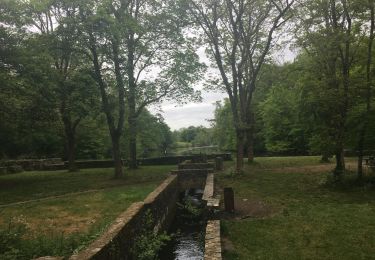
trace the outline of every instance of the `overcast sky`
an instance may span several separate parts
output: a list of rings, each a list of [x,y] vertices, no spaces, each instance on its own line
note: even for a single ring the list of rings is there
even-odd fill
[[[203,90],[201,84],[198,84],[196,88],[202,91],[203,102],[199,103],[188,103],[182,106],[165,102],[161,104],[161,111],[155,108],[150,108],[151,113],[160,113],[164,117],[166,122],[172,130],[176,130],[184,127],[193,126],[210,126],[210,122],[208,120],[214,119],[214,113],[215,105],[216,101],[220,101],[227,97],[226,93],[223,93]],[[283,50],[279,51],[275,57],[277,61],[281,63],[293,60],[296,54],[287,47]],[[204,53],[204,49],[198,51],[198,55],[200,56],[200,60],[206,63],[207,59]]]

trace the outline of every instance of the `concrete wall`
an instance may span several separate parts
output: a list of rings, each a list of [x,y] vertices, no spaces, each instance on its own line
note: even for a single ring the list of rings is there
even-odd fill
[[[112,223],[110,227],[103,234],[84,250],[70,258],[72,260],[98,259],[102,260],[113,259],[132,259],[131,254],[131,249],[134,243],[135,239],[141,232],[144,226],[146,219],[146,215],[150,212],[154,221],[155,231],[159,231],[167,228],[173,219],[175,213],[178,196],[178,187],[177,176],[171,175],[159,186],[142,202],[134,203]]]

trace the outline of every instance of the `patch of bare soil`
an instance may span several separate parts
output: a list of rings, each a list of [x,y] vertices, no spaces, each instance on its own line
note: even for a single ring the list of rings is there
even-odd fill
[[[65,211],[60,208],[56,207],[49,207],[51,211],[56,211],[56,215],[52,217],[40,218],[30,218],[22,217],[25,219],[21,222],[27,227],[29,236],[32,237],[36,234],[60,234],[69,235],[75,233],[80,233],[87,232],[92,225],[100,218],[100,214],[94,213],[88,215],[82,216]]]
[[[252,218],[255,219],[268,218],[274,216],[280,209],[268,204],[262,200],[256,199],[239,198],[235,198],[235,204],[234,202],[235,212],[233,213],[229,213],[225,212],[223,208],[220,214],[220,218],[223,219],[240,220]]]
[[[328,164],[311,165],[305,166],[285,167],[266,169],[264,170],[279,173],[314,173],[329,172],[333,170],[335,166],[335,165],[330,163]],[[346,163],[346,166],[347,170],[355,170],[357,165],[353,162],[349,162],[351,163]]]
[[[280,173],[316,173],[332,171],[334,169],[334,165],[332,164],[323,164],[321,165],[311,165],[307,166],[291,167],[284,167],[269,169],[266,170],[269,171]]]

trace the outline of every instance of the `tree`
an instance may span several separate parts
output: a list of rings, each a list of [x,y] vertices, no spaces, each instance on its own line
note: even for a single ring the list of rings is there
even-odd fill
[[[357,46],[361,31],[357,17],[358,11],[355,7],[355,3],[347,0],[333,1],[324,0],[320,1],[315,0],[302,4],[300,10],[301,27],[297,27],[302,34],[300,38],[300,46],[312,57],[318,66],[319,74],[318,78],[320,82],[315,86],[319,86],[321,99],[326,101],[324,105],[325,109],[324,121],[328,130],[328,136],[333,141],[336,164],[334,175],[339,178],[345,170],[344,151],[345,135],[348,111],[350,107],[350,89],[351,73],[357,52],[354,46]]]
[[[130,168],[136,168],[136,153],[137,119],[144,108],[151,104],[160,102],[164,99],[174,100],[180,102],[187,98],[191,100],[200,100],[199,92],[194,91],[192,84],[199,79],[200,73],[203,69],[191,44],[184,35],[183,28],[174,1],[150,1],[132,0],[126,5],[122,5],[123,9],[115,16],[119,23],[129,20],[132,22],[126,29],[124,35],[125,40],[124,47],[127,53],[126,60],[125,72],[127,76],[127,87],[128,93],[127,97],[129,112],[128,120],[130,137],[129,146],[130,157],[129,158],[129,164]],[[152,77],[148,76],[152,72],[156,74]]]
[[[95,111],[96,95],[93,87],[94,83],[88,72],[87,65],[87,60],[82,54],[78,52],[77,40],[78,36],[74,24],[74,13],[78,11],[77,6],[74,2],[61,0],[62,1],[31,1],[11,3],[7,3],[7,12],[12,15],[18,13],[20,21],[15,18],[10,19],[8,25],[17,27],[29,37],[27,40],[29,48],[23,58],[25,62],[35,62],[35,57],[40,57],[45,64],[35,63],[34,67],[39,67],[40,71],[37,75],[43,74],[45,76],[39,84],[43,85],[43,92],[48,94],[49,98],[57,110],[64,127],[66,150],[65,157],[68,161],[69,170],[73,171],[76,169],[74,164],[76,152],[76,131],[80,121],[91,112]],[[28,73],[34,78],[36,77],[30,74],[32,64],[29,64],[27,68],[29,69]]]
[[[372,99],[372,91],[373,85],[372,87],[373,82],[372,78],[373,70],[372,58],[373,54],[373,48],[375,24],[375,17],[374,0],[369,0],[365,6],[368,11],[364,13],[369,13],[369,19],[364,20],[366,21],[369,20],[370,26],[368,34],[367,54],[366,61],[366,93],[365,91],[366,108],[361,125],[359,132],[358,149],[358,160],[357,167],[358,179],[363,179],[363,171],[362,167],[363,161],[363,152],[365,144],[365,139],[370,122],[371,113],[372,109],[371,103]]]
[[[44,52],[39,52],[43,48],[37,40],[24,29],[28,18],[25,14],[19,2],[8,1],[0,6],[1,15],[0,26],[1,39],[0,50],[0,77],[2,80],[0,113],[2,119],[0,123],[2,150],[3,156],[15,158],[19,156],[23,156],[32,157],[44,155],[48,153],[52,156],[60,155],[61,147],[59,133],[58,121],[55,115],[54,96],[50,95],[53,85],[49,73],[51,73],[50,62],[50,57]]]
[[[189,126],[188,128],[183,128],[179,130],[180,134],[180,137],[181,141],[186,142],[187,142],[191,143],[195,138],[197,134],[197,127],[193,126]]]
[[[177,15],[173,9],[173,1],[142,1],[138,0],[128,1],[92,1],[88,0],[85,7],[81,7],[81,16],[83,23],[83,41],[90,51],[95,70],[95,78],[100,87],[103,107],[108,123],[113,141],[114,153],[118,175],[121,176],[121,160],[118,142],[123,130],[123,126],[125,118],[125,99],[128,108],[129,142],[129,163],[131,168],[136,168],[136,155],[137,119],[144,108],[150,104],[159,102],[163,99],[171,99],[180,101],[188,97],[192,99],[199,99],[199,93],[195,92],[191,84],[198,79],[202,68],[198,62],[198,58],[189,42],[185,41]],[[114,113],[108,94],[111,84],[116,85],[117,93],[117,126],[115,126]]]
[[[92,76],[96,81],[99,88],[102,104],[102,109],[106,117],[112,144],[112,155],[114,160],[115,172],[115,178],[121,178],[123,174],[120,143],[120,139],[123,133],[125,117],[125,81],[123,77],[122,62],[125,58],[121,46],[123,42],[123,37],[126,26],[115,19],[115,15],[119,12],[121,12],[123,7],[116,6],[114,2],[108,1],[92,1],[88,0],[80,3],[79,11],[76,16],[77,17],[76,24],[81,37],[80,38],[81,45],[84,52],[87,50],[86,55],[91,59],[93,70]]]
[[[269,93],[266,99],[262,102],[260,106],[264,128],[262,132],[265,138],[265,142],[267,151],[291,154],[304,154],[307,150],[307,144],[303,126],[300,120],[300,114],[299,99],[301,91],[297,86],[286,86],[282,84],[273,87]]]
[[[137,127],[137,153],[141,154],[142,158],[153,156],[165,156],[172,144],[172,134],[168,125],[164,121],[163,117],[159,113],[155,116],[150,113],[147,109],[144,109],[140,115],[139,115]],[[130,136],[126,134],[125,139],[125,145],[129,148],[129,142]],[[129,154],[129,149],[127,149],[125,154]],[[126,124],[126,128],[128,129],[129,125]]]
[[[204,39],[208,46],[207,50],[212,60],[215,62],[218,69],[225,89],[228,95],[233,116],[233,122],[236,130],[237,156],[236,168],[238,172],[242,171],[243,165],[243,156],[245,135],[248,139],[252,139],[253,126],[252,121],[251,103],[257,80],[261,69],[271,48],[275,43],[274,35],[290,17],[290,10],[294,1],[253,0],[251,1],[235,0],[213,0],[200,3],[198,1],[188,0],[189,11],[195,22],[204,33]],[[252,146],[252,141],[247,143]],[[218,81],[212,82],[217,85]]]

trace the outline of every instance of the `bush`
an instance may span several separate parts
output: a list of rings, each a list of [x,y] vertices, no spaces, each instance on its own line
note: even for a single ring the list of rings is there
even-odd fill
[[[152,216],[150,210],[146,214],[142,229],[139,236],[135,240],[132,250],[132,254],[134,259],[145,260],[152,260],[157,259],[157,255],[160,250],[167,242],[171,240],[171,237],[164,232],[159,234],[153,230],[153,226],[154,224],[152,220]]]
[[[10,222],[8,226],[8,228],[4,229],[5,230],[0,229],[0,259],[18,259],[22,258],[22,255],[20,250],[19,250],[22,238],[22,236],[26,233],[27,229],[26,225],[22,223],[16,223]]]

